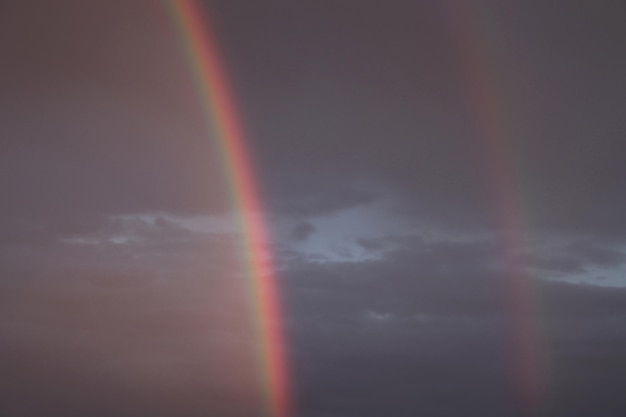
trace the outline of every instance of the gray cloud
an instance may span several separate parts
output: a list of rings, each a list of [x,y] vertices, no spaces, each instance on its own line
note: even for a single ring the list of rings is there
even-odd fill
[[[316,229],[314,225],[307,221],[303,221],[296,224],[293,228],[291,232],[291,236],[294,240],[299,241],[305,240],[314,233],[315,233]]]
[[[510,345],[512,332],[510,277],[513,266],[528,266],[548,387],[544,414],[554,416],[620,415],[623,405],[626,291],[616,271],[624,265],[624,124],[621,110],[626,96],[623,11],[620,2],[546,1],[472,2],[468,38],[485,47],[482,87],[498,96],[504,144],[511,149],[508,159],[485,147],[484,128],[474,115],[481,103],[471,102],[462,47],[453,34],[454,24],[441,2],[351,0],[303,2],[228,0],[207,3],[241,115],[268,219],[294,227],[276,240],[297,416],[530,416],[515,387]],[[197,220],[230,215],[233,208],[220,156],[206,124],[180,43],[166,13],[150,2],[85,2],[65,0],[52,3],[5,2],[0,13],[0,138],[0,339],[0,414],[31,416],[258,415],[262,402],[257,363],[258,345],[241,258],[241,238],[232,230],[209,230]],[[513,191],[524,226],[503,224],[493,198],[498,184]],[[390,202],[394,205],[351,225],[347,215]],[[523,243],[513,249],[500,230],[510,226]],[[335,236],[332,221],[339,218],[345,225]],[[308,253],[296,246],[311,243]]]

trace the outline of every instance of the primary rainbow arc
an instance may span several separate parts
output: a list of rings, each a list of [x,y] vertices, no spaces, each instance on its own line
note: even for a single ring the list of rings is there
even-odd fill
[[[259,342],[259,359],[268,415],[274,417],[288,417],[290,413],[290,401],[286,351],[282,321],[282,314],[268,233],[263,215],[263,207],[241,122],[237,113],[230,87],[214,37],[202,8],[195,0],[166,0],[179,33],[194,76],[204,114],[213,139],[217,145],[230,187],[233,203],[236,209],[243,238],[243,253],[245,257],[246,274],[251,286],[254,318]]]

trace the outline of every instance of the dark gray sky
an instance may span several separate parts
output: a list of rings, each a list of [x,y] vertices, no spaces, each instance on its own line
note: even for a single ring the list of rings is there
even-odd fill
[[[622,393],[626,378],[626,168],[624,102],[626,98],[626,12],[620,1],[429,1],[407,0],[283,1],[214,0],[205,4],[228,70],[257,171],[278,264],[297,417],[522,416],[621,416],[626,406]],[[0,4],[0,414],[25,416],[264,416],[255,363],[258,346],[240,260],[239,238],[214,142],[208,135],[187,63],[165,7],[158,1],[13,1]],[[520,367],[537,369],[545,388],[534,410],[520,388]],[[531,331],[524,331],[515,299],[514,276],[521,276],[529,289],[524,299]],[[520,352],[528,341],[537,351],[530,364]]]

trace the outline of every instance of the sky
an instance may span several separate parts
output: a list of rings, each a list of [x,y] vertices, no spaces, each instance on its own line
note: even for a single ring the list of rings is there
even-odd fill
[[[294,417],[621,416],[626,405],[622,392],[626,381],[626,168],[624,103],[626,96],[626,30],[623,2],[564,0],[349,0],[283,1],[212,0],[201,4],[214,33],[252,159],[276,262]],[[242,262],[242,240],[223,159],[210,132],[185,52],[168,9],[159,1],[8,1],[0,4],[0,351],[0,415],[29,417],[266,416],[250,290]]]

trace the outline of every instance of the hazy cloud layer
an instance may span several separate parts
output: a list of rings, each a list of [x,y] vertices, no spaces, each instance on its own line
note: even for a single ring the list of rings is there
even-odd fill
[[[462,3],[358,0],[309,2],[218,0],[206,4],[230,75],[274,239],[296,408],[293,417],[404,416],[534,416],[519,393],[513,341],[518,335],[512,275],[526,270],[530,290],[525,299],[530,307],[540,369],[547,387],[542,404],[546,416],[618,416],[623,408],[626,301],[625,261],[626,213],[623,102],[626,97],[623,10],[620,2],[547,1],[476,1],[466,8],[471,28],[458,28],[451,14]],[[259,341],[250,298],[255,295],[246,278],[242,242],[220,156],[207,127],[183,50],[166,9],[153,1],[89,3],[67,0],[52,3],[11,1],[0,6],[0,175],[0,375],[0,414],[26,416],[263,416],[263,384],[258,368]],[[492,89],[498,100],[508,158],[485,146],[485,128],[476,117],[478,107],[458,32],[485,48],[486,56],[474,57],[486,73],[483,89]],[[520,222],[505,224],[495,194],[502,183],[520,203],[513,208]]]

